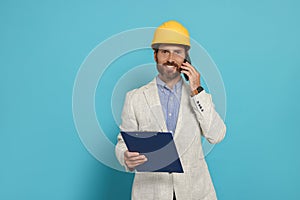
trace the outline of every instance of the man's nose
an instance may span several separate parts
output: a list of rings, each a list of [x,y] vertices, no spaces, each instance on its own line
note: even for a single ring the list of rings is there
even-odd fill
[[[168,61],[174,61],[174,57],[173,52],[170,52],[169,54]]]

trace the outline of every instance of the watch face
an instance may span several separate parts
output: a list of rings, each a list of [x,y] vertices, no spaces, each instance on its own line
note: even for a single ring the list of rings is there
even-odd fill
[[[200,85],[197,89],[198,93],[200,93],[203,89]]]

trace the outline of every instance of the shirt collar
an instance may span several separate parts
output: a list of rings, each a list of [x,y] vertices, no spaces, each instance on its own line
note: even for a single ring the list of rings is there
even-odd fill
[[[174,90],[172,90],[167,86],[165,82],[162,81],[159,77],[158,75],[156,78],[156,82],[159,87],[161,88],[165,88],[172,91],[176,92],[176,93],[179,92],[179,91],[182,87],[183,81],[182,83],[182,78],[180,78],[180,79],[175,85],[173,89]]]

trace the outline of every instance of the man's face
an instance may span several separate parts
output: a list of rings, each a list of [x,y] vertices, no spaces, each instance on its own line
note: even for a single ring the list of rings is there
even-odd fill
[[[159,73],[160,78],[164,81],[169,81],[180,77],[180,68],[186,56],[186,52],[184,47],[180,45],[162,44],[158,47],[158,51],[154,54],[154,57],[157,63],[157,69]]]

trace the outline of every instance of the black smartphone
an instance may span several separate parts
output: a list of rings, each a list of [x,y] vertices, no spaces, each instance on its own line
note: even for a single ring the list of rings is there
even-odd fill
[[[185,57],[184,62],[189,62],[187,63],[191,64],[191,60],[188,54],[187,53],[186,59]],[[188,81],[189,79],[189,77],[185,74],[183,73],[185,80]]]

